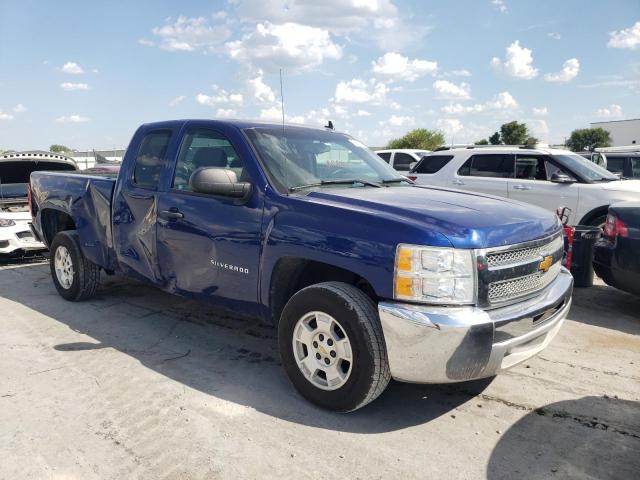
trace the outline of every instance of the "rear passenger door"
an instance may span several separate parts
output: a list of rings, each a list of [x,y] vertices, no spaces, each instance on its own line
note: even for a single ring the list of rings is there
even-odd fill
[[[515,161],[515,155],[507,153],[500,153],[496,154],[492,153],[479,153],[471,156],[454,175],[450,187],[455,188],[495,195],[497,196],[508,197],[508,188],[509,180],[513,179],[514,175]]]
[[[545,155],[529,154],[525,153],[516,154],[515,178],[509,181],[509,198],[532,204],[546,209],[553,212],[562,207],[569,207],[573,212],[577,211],[579,187],[578,183],[556,183],[549,181],[553,173],[557,172],[560,167],[556,165],[550,157]]]

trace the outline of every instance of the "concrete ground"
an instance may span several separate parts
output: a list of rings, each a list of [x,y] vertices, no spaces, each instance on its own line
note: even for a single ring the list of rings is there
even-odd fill
[[[46,264],[31,263],[0,266],[0,479],[72,479],[349,478],[417,478],[458,479],[571,478],[624,479],[639,478],[640,463],[640,299],[602,285],[577,291],[568,321],[550,347],[538,357],[489,382],[444,386],[421,386],[393,383],[377,401],[356,413],[340,415],[319,410],[296,395],[279,365],[273,330],[258,323],[215,314],[209,306],[177,298],[148,287],[115,278],[107,278],[96,299],[82,303],[67,303],[56,294]]]

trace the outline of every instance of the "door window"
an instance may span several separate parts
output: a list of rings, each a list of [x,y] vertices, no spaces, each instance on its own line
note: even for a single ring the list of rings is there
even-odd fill
[[[377,152],[377,155],[381,158],[386,162],[389,163],[390,161],[391,156],[391,152]]]
[[[617,173],[624,174],[624,169],[625,157],[616,157],[608,156],[607,159],[607,170],[613,173]]]
[[[630,159],[631,163],[631,167],[632,175],[633,178],[640,178],[640,157],[631,157]]]
[[[441,170],[449,161],[453,159],[453,155],[432,155],[423,157],[419,164],[415,168],[413,173],[428,174],[433,174]]]
[[[165,158],[171,135],[171,130],[158,130],[147,133],[143,138],[135,161],[133,177],[133,183],[137,186],[150,189],[157,189],[161,173],[165,163]]]
[[[545,160],[543,156],[520,154],[516,154],[516,163],[515,178],[525,180],[547,180],[545,165]]]
[[[511,154],[482,154],[480,155],[474,155],[468,159],[462,167],[458,170],[458,175],[469,176],[499,178],[514,178],[514,156]]]
[[[183,191],[192,191],[189,180],[193,172],[199,168],[208,167],[232,170],[236,175],[238,181],[246,181],[246,175],[244,164],[229,141],[221,134],[215,131],[207,129],[194,129],[185,135],[176,166],[172,188]]]
[[[393,166],[396,170],[401,171],[410,171],[410,164],[417,161],[410,155],[405,153],[399,152],[395,152]]]

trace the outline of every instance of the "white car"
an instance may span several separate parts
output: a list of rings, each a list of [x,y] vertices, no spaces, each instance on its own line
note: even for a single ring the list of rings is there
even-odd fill
[[[472,146],[438,151],[424,157],[407,176],[420,184],[480,192],[522,201],[554,211],[561,207],[567,207],[571,210],[568,221],[570,225],[585,225],[604,226],[608,206],[618,201],[640,201],[640,180],[624,180],[577,154],[564,150],[539,147],[533,148],[513,146]]]
[[[432,152],[428,150],[408,149],[389,149],[385,150],[376,150],[375,153],[392,166],[395,170],[408,172],[411,168],[414,165],[425,155]]]
[[[27,152],[10,152],[0,155],[0,257],[15,253],[46,249],[45,245],[35,239],[30,229],[31,217],[28,204],[27,194],[29,181],[31,172],[43,170],[52,171],[67,171],[78,170],[75,162],[70,158],[62,155],[40,151],[31,151]]]

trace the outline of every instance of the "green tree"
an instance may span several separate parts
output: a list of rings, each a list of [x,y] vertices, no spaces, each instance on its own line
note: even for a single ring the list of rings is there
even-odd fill
[[[475,142],[473,143],[476,145],[488,145],[489,143],[487,139],[482,139]]]
[[[489,143],[492,145],[497,145],[501,144],[500,132],[495,132],[494,134],[489,137]]]
[[[520,123],[516,121],[513,121],[508,123],[503,124],[500,128],[500,136],[503,143],[507,145],[520,145],[524,144],[529,136],[528,128],[525,123]]]
[[[415,149],[434,150],[445,143],[444,135],[438,131],[434,131],[422,128],[418,128],[411,131],[399,138],[391,140],[386,147],[392,149]]]
[[[70,148],[64,145],[63,145],[54,144],[49,147],[49,151],[55,153],[60,153],[71,152]]]
[[[610,146],[611,142],[610,132],[601,128],[587,128],[583,129],[577,129],[573,131],[566,143],[567,147],[573,151],[582,151],[587,150],[591,151],[595,148],[600,147],[605,147]]]

